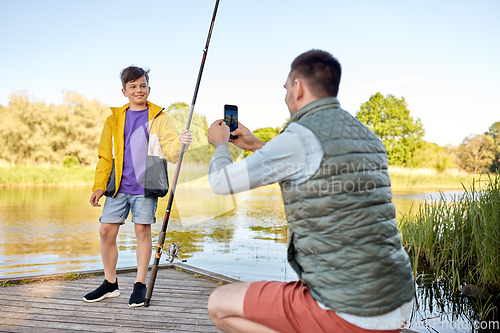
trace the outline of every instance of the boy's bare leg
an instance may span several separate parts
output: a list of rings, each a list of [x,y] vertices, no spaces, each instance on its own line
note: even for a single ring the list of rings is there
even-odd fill
[[[262,325],[244,318],[243,305],[245,295],[251,283],[246,282],[225,285],[218,287],[211,295],[208,302],[208,311],[212,321],[216,327],[224,332],[239,333],[279,333],[271,329]]]
[[[151,256],[152,251],[151,232],[151,224],[134,224],[135,232],[137,240],[137,248],[136,252],[137,264],[137,276],[135,282],[140,282],[146,284],[146,276]]]
[[[121,224],[115,223],[101,223],[100,230],[99,232],[101,241],[100,244],[101,256],[103,264],[105,274],[105,278],[108,282],[113,283],[116,281],[116,268],[118,257],[118,250],[116,241],[117,235]]]

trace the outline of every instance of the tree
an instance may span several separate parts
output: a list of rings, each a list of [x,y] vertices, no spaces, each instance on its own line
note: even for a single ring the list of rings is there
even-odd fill
[[[25,164],[29,163],[62,165],[64,160],[71,155],[78,160],[78,164],[85,165],[91,165],[97,163],[97,147],[106,116],[109,115],[109,109],[96,101],[88,101],[81,95],[71,92],[65,92],[64,101],[61,105],[48,105],[31,97],[25,93],[14,94],[10,96],[8,106],[1,109],[0,114],[2,121],[0,125],[0,144],[3,148],[0,152],[0,161],[15,164]]]
[[[404,97],[399,99],[390,94],[385,97],[380,93],[376,93],[370,97],[368,101],[362,104],[356,115],[357,119],[359,120],[372,130],[380,138],[387,150],[389,164],[393,165],[408,166],[412,165],[415,150],[423,145],[423,140],[424,130],[420,119],[411,117]]]
[[[206,118],[199,115],[198,113],[194,112],[191,120],[190,129],[192,132],[192,142],[189,148],[197,148],[205,146],[208,146],[207,135],[206,137],[205,127],[207,126],[206,122]],[[189,114],[190,108],[188,104],[180,102],[171,104],[168,108],[167,111],[173,123],[175,129],[178,134],[185,130]]]
[[[206,118],[194,112],[191,120],[190,129],[192,132],[192,142],[189,149],[185,154],[183,159],[187,162],[193,162],[208,163],[211,158],[211,151],[208,142],[206,132],[208,126],[206,120]],[[173,103],[168,107],[167,111],[173,123],[175,129],[178,134],[185,130],[190,109],[188,104],[181,102]]]
[[[421,147],[415,150],[413,157],[412,167],[423,168],[433,168],[440,172],[442,172],[448,168],[454,167],[451,154],[444,148],[434,143],[424,141]]]
[[[491,164],[491,162],[495,155],[495,144],[493,138],[489,135],[471,135],[465,138],[459,148],[458,154],[460,159],[461,165],[467,171],[476,173],[488,168]]]
[[[265,143],[269,141],[275,137],[279,134],[279,128],[265,127],[267,128],[259,128],[253,131],[252,133],[258,138]]]
[[[485,134],[493,138],[495,145],[495,157],[494,157],[490,166],[490,171],[495,172],[499,169],[500,165],[500,121],[499,123],[498,121],[493,123]]]
[[[491,136],[494,140],[494,141],[497,146],[500,145],[500,121],[496,121],[498,122],[494,122],[489,128],[487,132],[485,132],[485,134]]]
[[[192,142],[189,149],[184,156],[184,160],[187,162],[208,163],[210,161],[213,152],[208,142],[207,137],[208,125],[205,116],[202,116],[194,112],[191,120],[190,129],[192,132]],[[174,127],[179,135],[186,127],[187,121],[189,114],[190,108],[188,104],[181,102],[171,104],[168,108],[167,112],[173,121]],[[237,160],[240,156],[242,152],[241,149],[232,144],[229,145],[229,150],[233,160]]]
[[[277,128],[267,127],[265,128],[258,128],[252,132],[256,137],[265,143],[269,141],[275,137],[280,133],[281,129],[279,127]],[[248,151],[244,151],[244,156],[246,157],[252,154],[252,152]]]

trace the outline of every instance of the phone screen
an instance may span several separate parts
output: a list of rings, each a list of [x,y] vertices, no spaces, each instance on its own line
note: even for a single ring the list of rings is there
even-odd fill
[[[226,105],[228,104],[224,105],[224,118],[225,122],[229,127],[231,132],[235,131],[238,127],[238,107],[235,105]],[[233,138],[232,135],[231,138]]]

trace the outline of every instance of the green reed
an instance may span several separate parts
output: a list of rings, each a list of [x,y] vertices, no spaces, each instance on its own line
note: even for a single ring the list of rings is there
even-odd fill
[[[394,166],[389,166],[389,172],[391,179],[391,187],[393,190],[438,189],[462,189],[461,183],[470,184],[478,175],[469,173],[456,169],[449,169],[442,172],[439,172],[433,169],[423,168],[413,168]]]
[[[473,281],[480,287],[491,290],[500,290],[500,173],[495,175],[483,175],[477,180],[472,182],[469,189],[464,187],[464,195],[447,201],[442,193],[440,199],[436,201],[426,201],[420,205],[416,214],[409,213],[402,216],[399,220],[399,224],[403,245],[412,258],[415,275],[419,258],[424,260],[435,270],[436,278],[443,277],[448,281],[453,290],[457,290],[465,282],[469,283]]]

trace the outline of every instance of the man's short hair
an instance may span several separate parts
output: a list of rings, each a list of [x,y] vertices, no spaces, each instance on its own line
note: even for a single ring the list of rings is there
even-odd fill
[[[322,98],[332,96],[336,97],[338,93],[341,75],[341,66],[337,59],[335,58],[329,53],[325,51],[313,49],[302,54],[295,58],[291,65],[290,75],[293,80],[296,78],[300,78],[304,79],[307,86],[313,95],[319,98]]]
[[[141,68],[134,66],[130,66],[122,70],[120,74],[123,87],[123,89],[126,89],[126,83],[129,82],[133,82],[145,75],[146,81],[149,85],[149,78],[148,74],[150,70],[149,69],[145,70]]]

